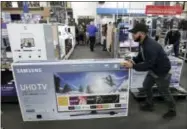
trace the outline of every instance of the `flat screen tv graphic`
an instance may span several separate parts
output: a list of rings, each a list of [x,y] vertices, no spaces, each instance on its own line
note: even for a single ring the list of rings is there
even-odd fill
[[[127,106],[120,100],[120,99],[122,95],[120,94],[124,94],[129,91],[128,90],[128,72],[113,70],[115,71],[103,72],[82,72],[56,73],[54,75],[54,81],[56,92],[57,104],[59,108],[58,112],[59,111],[76,111],[98,109],[106,109],[119,108],[123,108]]]

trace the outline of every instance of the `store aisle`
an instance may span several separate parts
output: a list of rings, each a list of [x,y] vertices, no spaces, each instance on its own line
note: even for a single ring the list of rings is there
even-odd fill
[[[86,46],[76,46],[74,51],[71,56],[70,59],[98,59],[107,58],[111,58],[110,54],[108,52],[104,51],[102,51],[102,46],[99,45],[95,46],[95,51],[93,52],[91,52],[88,45],[84,45]]]

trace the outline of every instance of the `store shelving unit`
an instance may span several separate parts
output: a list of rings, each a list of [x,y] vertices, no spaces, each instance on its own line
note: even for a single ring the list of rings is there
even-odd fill
[[[121,42],[120,42],[118,54],[120,58],[125,58],[126,57],[130,54],[131,55],[132,54],[136,54],[134,53],[138,52],[138,48],[139,48],[137,43],[136,43],[131,40],[127,40],[129,41]]]
[[[3,58],[1,56],[1,101],[4,102],[10,102],[12,103],[16,102],[16,103],[18,102],[15,86],[12,73],[11,65],[13,61],[13,59],[11,58],[7,58],[5,54]]]
[[[13,61],[12,57],[12,53],[11,53],[9,40],[7,31],[6,26],[6,24],[3,25],[1,31],[2,29],[1,48],[1,86],[1,98],[2,102],[17,102],[17,98],[15,86],[14,84],[12,72],[11,65]]]

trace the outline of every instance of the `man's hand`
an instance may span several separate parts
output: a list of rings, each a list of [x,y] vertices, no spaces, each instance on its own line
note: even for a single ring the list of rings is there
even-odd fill
[[[127,60],[133,64],[135,64],[135,62],[131,59]]]
[[[130,61],[127,61],[123,62],[123,65],[127,68],[132,68],[133,67],[133,63]]]

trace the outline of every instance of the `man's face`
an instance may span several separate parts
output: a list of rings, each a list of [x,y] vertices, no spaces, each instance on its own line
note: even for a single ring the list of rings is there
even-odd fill
[[[133,40],[136,42],[140,42],[141,38],[141,33],[139,32],[135,33],[132,33]]]

